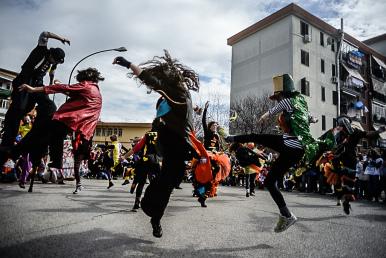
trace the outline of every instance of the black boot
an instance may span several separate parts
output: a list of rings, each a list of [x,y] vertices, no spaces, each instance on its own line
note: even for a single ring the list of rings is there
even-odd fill
[[[344,212],[348,215],[350,214],[351,206],[352,205],[350,205],[348,200],[345,200],[343,203],[343,208]]]
[[[151,221],[150,220],[153,230],[153,236],[158,238],[162,237],[163,232],[162,229],[160,222],[160,220],[157,220],[152,218]]]
[[[134,205],[132,211],[136,212],[140,207],[140,198],[136,197]]]
[[[201,207],[205,208],[208,206],[205,204],[205,200],[206,200],[204,197],[200,197],[199,196],[198,201],[201,205]]]

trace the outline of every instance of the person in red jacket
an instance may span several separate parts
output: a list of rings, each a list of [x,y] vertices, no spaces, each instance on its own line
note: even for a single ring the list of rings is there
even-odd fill
[[[102,97],[99,89],[98,82],[104,79],[96,68],[89,68],[84,70],[80,70],[76,76],[78,83],[72,85],[62,84],[56,84],[44,87],[33,87],[25,83],[19,87],[19,91],[26,91],[32,93],[37,93],[44,92],[45,94],[62,93],[67,94],[69,98],[54,114],[51,122],[40,136],[38,141],[35,139],[28,139],[21,144],[23,151],[33,151],[36,147],[36,145],[43,146],[48,144],[50,148],[50,156],[51,160],[50,167],[61,169],[63,164],[63,141],[69,132],[75,132],[75,139],[73,143],[74,159],[74,167],[76,182],[76,188],[74,194],[81,190],[81,186],[79,172],[79,167],[82,160],[87,159],[90,151],[92,137],[94,133],[100,114],[102,106]],[[31,182],[30,191],[32,191],[33,182]]]

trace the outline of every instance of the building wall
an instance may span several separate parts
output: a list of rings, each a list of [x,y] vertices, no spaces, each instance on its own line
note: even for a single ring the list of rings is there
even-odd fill
[[[324,115],[326,119],[326,128],[327,130],[333,127],[333,118],[335,118],[337,114],[337,106],[333,104],[333,91],[336,91],[336,84],[331,82],[332,72],[332,64],[336,64],[335,59],[337,48],[335,39],[335,53],[331,49],[331,45],[327,44],[327,38],[330,36],[323,31],[324,37],[324,47],[320,43],[320,34],[321,30],[309,24],[309,33],[311,37],[311,42],[307,43],[303,43],[303,37],[300,33],[301,29],[300,24],[301,19],[296,16],[292,15],[291,19],[293,31],[292,35],[293,47],[293,56],[292,60],[293,64],[293,70],[292,72],[296,89],[301,92],[301,79],[305,77],[310,83],[310,96],[305,96],[311,114],[319,119],[319,122],[311,125],[311,132],[314,137],[318,137],[324,133],[322,129],[322,115]],[[307,51],[309,54],[309,66],[303,65],[301,62],[301,50]],[[323,59],[325,63],[325,72],[321,73],[321,59]],[[325,89],[325,101],[322,101],[322,85]]]
[[[102,123],[98,123],[94,136],[93,141],[96,144],[103,144],[107,141],[110,142],[110,135],[115,134],[114,129],[117,131],[118,139],[126,148],[130,149],[133,140],[137,137],[142,137],[145,133],[151,129],[151,123],[112,123],[104,122]],[[120,129],[121,129],[122,134],[119,133]],[[107,132],[112,132],[111,134]],[[105,132],[103,135],[103,131]]]
[[[386,56],[386,40],[382,40],[384,41],[380,41],[375,43],[370,44],[369,46],[373,49],[385,56]]]
[[[238,42],[232,46],[231,98],[231,102],[238,98],[244,97],[248,95],[259,95],[265,92],[272,93],[272,76],[290,72],[292,64],[291,53],[291,45],[290,36],[291,26],[290,17],[286,17],[280,21],[267,27],[248,37]]]
[[[331,50],[331,46],[327,44],[327,39],[328,35],[324,32],[324,46],[320,46],[320,30],[314,27],[309,24],[309,32],[311,35],[311,43],[303,43],[303,37],[300,33],[300,18],[294,15],[290,15],[275,23],[232,45],[232,66],[231,89],[231,102],[235,100],[252,94],[261,95],[265,92],[272,93],[272,77],[279,74],[288,73],[292,74],[296,89],[301,92],[301,80],[304,76],[310,83],[310,96],[305,96],[311,114],[319,119],[319,122],[311,125],[311,132],[314,137],[318,137],[324,133],[322,129],[322,115],[324,115],[326,120],[326,130],[330,129],[333,125],[333,118],[335,118],[337,113],[337,106],[333,104],[333,91],[336,91],[336,84],[331,83],[332,71],[332,64],[335,64],[335,53]],[[301,50],[306,50],[309,54],[309,66],[301,65]],[[321,59],[325,60],[325,73],[321,73]],[[321,89],[322,85],[325,89],[325,102],[321,98]],[[335,42],[335,51],[337,50]]]

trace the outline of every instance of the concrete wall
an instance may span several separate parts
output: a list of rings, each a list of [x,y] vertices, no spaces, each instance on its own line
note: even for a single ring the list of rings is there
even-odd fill
[[[275,75],[290,72],[292,63],[291,54],[291,45],[290,36],[291,26],[290,17],[287,17],[282,20],[244,39],[232,46],[232,63],[231,86],[231,102],[238,98],[253,94],[260,95],[264,92],[272,93],[272,77]]]
[[[333,98],[333,93],[336,89],[336,85],[331,83],[332,71],[332,64],[335,64],[335,53],[331,50],[331,46],[327,44],[327,39],[328,35],[324,32],[324,46],[320,46],[320,30],[309,25],[309,32],[311,35],[311,43],[304,43],[303,38],[300,33],[300,18],[291,15],[261,30],[237,43],[232,46],[231,102],[251,94],[261,95],[265,92],[272,93],[272,77],[279,74],[288,73],[292,74],[294,79],[296,90],[301,91],[301,79],[305,76],[310,83],[310,96],[305,97],[308,103],[311,114],[319,119],[319,123],[311,125],[311,132],[314,137],[318,137],[325,132],[322,129],[322,115],[326,116],[326,130],[330,129],[333,125],[333,118],[335,118],[337,113],[337,106],[332,104]],[[301,50],[309,51],[309,66],[301,65]],[[325,60],[325,73],[321,73],[321,59]],[[321,86],[325,87],[325,102],[321,98]],[[335,52],[337,48],[335,44]]]
[[[335,39],[335,53],[331,49],[331,45],[327,45],[327,39],[329,36],[324,31],[324,47],[320,43],[320,30],[314,27],[309,24],[309,32],[311,36],[311,42],[307,43],[303,43],[303,38],[300,34],[300,18],[295,16],[291,16],[293,31],[292,35],[293,45],[293,77],[295,82],[295,86],[300,92],[301,88],[301,79],[305,77],[310,83],[310,96],[305,96],[308,104],[310,113],[319,119],[318,123],[311,125],[311,131],[314,137],[318,137],[326,131],[322,131],[322,115],[326,116],[326,130],[332,128],[333,124],[333,118],[335,118],[337,113],[337,106],[332,104],[333,91],[336,91],[336,84],[331,83],[332,71],[332,64],[335,64],[335,57],[337,48]],[[301,50],[307,51],[309,54],[309,66],[301,64]],[[325,73],[321,73],[321,59],[324,59],[325,65]],[[325,100],[324,102],[321,97],[322,93],[321,86],[325,87]]]

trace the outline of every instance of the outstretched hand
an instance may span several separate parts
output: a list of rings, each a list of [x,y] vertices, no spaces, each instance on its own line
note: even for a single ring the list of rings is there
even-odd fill
[[[265,113],[259,118],[258,122],[260,123],[264,121],[268,118],[269,114],[267,111],[266,113]]]
[[[206,110],[209,106],[209,102],[208,100],[205,104],[205,108]]]
[[[112,64],[117,64],[124,67],[129,68],[130,68],[131,64],[131,62],[130,62],[123,57],[121,56],[119,56],[114,59]]]
[[[18,90],[21,91],[19,92],[26,91],[31,93],[35,91],[33,90],[36,89],[27,84],[22,84],[23,85],[19,86]]]
[[[60,40],[65,46],[66,42],[70,47],[70,40],[66,39],[67,38],[63,38]]]

